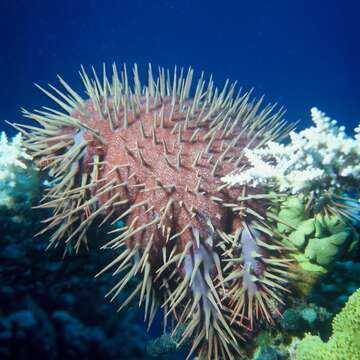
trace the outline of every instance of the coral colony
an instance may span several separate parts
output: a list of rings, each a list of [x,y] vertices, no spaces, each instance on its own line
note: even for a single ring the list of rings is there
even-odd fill
[[[301,360],[313,359],[316,360],[339,359],[360,359],[360,289],[357,289],[350,297],[346,305],[339,314],[336,315],[332,322],[333,333],[328,342],[324,343],[320,337],[309,334],[307,334],[297,347],[296,359]]]
[[[20,208],[25,208],[30,205],[33,200],[37,197],[37,190],[39,187],[39,181],[35,167],[27,164],[33,159],[29,154],[26,153],[23,143],[21,133],[18,133],[10,142],[8,139],[4,131],[0,135],[0,210],[5,211],[20,210]]]
[[[321,196],[330,189],[335,189],[335,193],[341,193],[358,189],[360,185],[360,165],[359,161],[360,147],[360,128],[355,129],[356,134],[354,139],[346,136],[344,127],[338,127],[336,121],[332,120],[316,108],[311,108],[312,120],[316,126],[308,128],[298,133],[293,131],[289,134],[291,142],[287,146],[273,141],[267,142],[266,146],[256,149],[245,149],[245,155],[252,166],[243,171],[239,171],[235,174],[229,174],[223,179],[226,183],[257,186],[258,184],[278,187],[279,191],[288,192],[294,194],[302,192],[312,192],[316,195]]]
[[[87,97],[76,92],[61,78],[62,91],[50,85],[52,92],[37,86],[58,105],[58,109],[45,108],[33,112],[23,111],[25,117],[36,121],[40,126],[13,124],[24,136],[24,145],[40,169],[48,170],[53,180],[39,208],[54,209],[42,233],[52,229],[50,245],[66,244],[65,249],[73,248],[77,251],[88,242],[87,235],[92,226],[111,225],[112,239],[103,247],[114,251],[114,260],[99,273],[112,269],[118,281],[109,294],[114,299],[134,276],[142,279],[121,307],[138,298],[145,309],[145,316],[150,326],[158,309],[164,313],[164,327],[175,332],[182,327],[180,343],[191,342],[188,359],[195,352],[200,359],[235,359],[244,354],[243,347],[262,324],[272,324],[280,316],[290,289],[293,261],[287,233],[278,229],[278,225],[289,226],[289,222],[281,218],[281,204],[287,192],[297,194],[314,181],[330,187],[341,178],[344,182],[353,173],[351,161],[359,156],[359,144],[347,143],[342,129],[332,136],[343,136],[331,154],[320,153],[328,162],[341,154],[342,173],[329,167],[329,173],[313,166],[319,159],[307,154],[303,168],[296,165],[304,157],[305,145],[318,151],[314,144],[315,131],[331,130],[333,124],[323,120],[323,114],[314,109],[312,114],[317,127],[308,133],[291,134],[292,143],[285,147],[278,143],[294,128],[283,120],[283,110],[275,105],[262,106],[262,99],[253,101],[250,93],[235,92],[235,84],[227,82],[221,91],[215,87],[211,77],[207,82],[203,76],[192,86],[193,70],[176,70],[171,74],[160,67],[157,78],[149,65],[147,85],[141,85],[136,64],[133,69],[133,79],[129,82],[126,67],[119,73],[114,64],[109,78],[104,65],[102,79],[94,72],[91,79],[83,68],[80,73]],[[352,207],[344,208],[345,198],[328,206],[338,214],[350,214]]]

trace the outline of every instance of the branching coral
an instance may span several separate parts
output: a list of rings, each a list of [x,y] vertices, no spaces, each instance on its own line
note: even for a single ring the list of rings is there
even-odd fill
[[[37,192],[33,190],[38,189],[39,181],[37,172],[33,164],[28,163],[33,158],[28,154],[26,152],[23,143],[21,133],[17,134],[10,142],[4,131],[2,132],[0,138],[0,209],[4,211],[20,210],[21,207],[28,207],[35,198],[36,198]]]
[[[11,172],[11,167],[19,167],[25,169],[26,167],[24,160],[32,160],[31,156],[26,153],[22,143],[22,136],[19,132],[9,143],[6,133],[2,131],[0,138],[0,150],[1,180],[5,179]],[[15,180],[15,176],[11,176],[12,184]]]
[[[27,148],[40,168],[48,170],[53,179],[52,186],[39,207],[53,209],[54,213],[43,231],[52,229],[51,244],[57,246],[62,239],[77,250],[87,243],[87,233],[93,225],[114,224],[124,218],[126,225],[112,232],[116,235],[105,247],[114,251],[117,256],[104,270],[115,268],[114,275],[121,278],[109,293],[114,299],[134,276],[142,276],[142,281],[125,302],[123,307],[137,295],[145,308],[146,317],[151,325],[158,307],[164,309],[164,324],[175,331],[181,324],[185,327],[179,343],[192,339],[190,354],[196,351],[200,359],[235,359],[241,352],[241,341],[248,339],[260,320],[271,322],[280,312],[288,288],[289,260],[276,232],[273,218],[266,215],[272,199],[261,187],[250,189],[245,186],[229,186],[220,181],[227,173],[244,166],[243,152],[272,140],[279,140],[293,128],[282,120],[283,110],[274,111],[275,105],[269,105],[260,110],[261,101],[251,101],[249,93],[235,95],[235,84],[226,84],[222,90],[216,89],[211,78],[207,83],[202,75],[192,92],[193,69],[176,71],[172,74],[159,68],[159,77],[155,78],[149,66],[147,86],[142,86],[136,65],[132,87],[125,66],[119,77],[115,64],[111,78],[107,76],[105,66],[101,80],[95,72],[92,80],[83,69],[81,75],[86,91],[86,100],[60,78],[66,94],[51,86],[52,92],[39,88],[59,105],[60,109],[48,109],[32,112],[24,111],[25,117],[38,121],[39,127],[15,124],[16,128],[23,132]]]
[[[333,213],[340,214],[348,218],[354,218],[354,212],[345,210],[353,206],[345,201],[350,200],[343,197],[344,193],[358,194],[360,187],[360,142],[359,127],[355,130],[356,134],[354,139],[347,136],[343,126],[338,127],[336,121],[332,120],[316,108],[311,108],[311,115],[315,126],[306,129],[298,133],[293,130],[290,134],[290,143],[286,145],[271,141],[260,147],[252,149],[246,149],[245,155],[249,163],[244,169],[234,171],[223,178],[226,183],[254,186],[261,185],[275,188],[282,192],[289,192],[293,194],[305,193],[316,199],[316,206],[322,207],[324,202]]]

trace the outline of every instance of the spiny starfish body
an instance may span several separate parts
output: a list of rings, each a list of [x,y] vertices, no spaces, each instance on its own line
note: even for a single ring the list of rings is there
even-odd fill
[[[133,276],[141,276],[142,280],[125,302],[123,307],[137,295],[145,306],[145,313],[150,325],[158,308],[163,307],[165,325],[176,331],[181,323],[185,325],[181,341],[193,339],[189,357],[195,350],[200,359],[232,359],[241,354],[239,341],[246,338],[256,319],[263,318],[271,322],[279,304],[283,302],[281,294],[286,291],[288,259],[283,256],[284,248],[276,241],[271,225],[272,219],[267,217],[270,196],[262,193],[262,188],[248,190],[245,186],[230,187],[221,183],[221,177],[244,166],[243,150],[263,145],[266,141],[281,138],[290,129],[282,119],[283,111],[274,112],[275,105],[269,105],[260,111],[261,99],[256,102],[250,101],[250,93],[234,95],[235,84],[226,84],[221,92],[216,89],[211,78],[207,83],[201,75],[191,98],[192,68],[187,72],[174,70],[173,76],[159,68],[159,77],[155,80],[150,66],[147,86],[141,85],[136,65],[131,85],[125,67],[120,76],[114,64],[111,82],[105,72],[101,81],[94,71],[94,79],[90,79],[83,68],[81,74],[88,99],[84,99],[60,78],[65,93],[50,85],[53,93],[38,87],[60,106],[60,110],[46,108],[32,113],[24,110],[24,116],[38,122],[40,127],[14,124],[25,135],[27,148],[41,169],[48,169],[54,180],[40,207],[53,209],[54,213],[44,230],[55,229],[49,244],[58,245],[61,239],[78,250],[82,244],[86,245],[88,231],[92,225],[125,221],[126,226],[112,231],[116,236],[103,247],[113,249],[118,255],[102,272],[112,268],[120,280],[109,293],[114,299]]]

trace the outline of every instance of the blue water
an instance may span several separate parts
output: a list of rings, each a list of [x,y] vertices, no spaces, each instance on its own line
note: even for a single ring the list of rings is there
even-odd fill
[[[143,69],[149,62],[171,68],[176,64],[180,66],[193,66],[198,73],[203,70],[214,75],[217,85],[221,86],[226,78],[237,79],[244,88],[255,87],[257,95],[266,94],[268,100],[285,105],[289,120],[303,119],[305,125],[309,125],[309,108],[315,105],[351,128],[360,120],[360,89],[359,2],[331,0],[325,1],[241,1],[157,0],[79,1],[1,0],[0,5],[0,81],[1,85],[0,108],[0,119],[19,120],[19,107],[32,108],[47,104],[47,99],[34,88],[33,83],[56,83],[56,74],[60,74],[75,87],[80,83],[77,73],[80,64],[93,65],[99,69],[102,63],[137,63]]]

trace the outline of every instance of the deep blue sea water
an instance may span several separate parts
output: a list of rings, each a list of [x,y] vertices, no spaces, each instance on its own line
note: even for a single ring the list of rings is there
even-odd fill
[[[255,1],[143,0],[84,1],[56,0],[0,0],[0,120],[21,121],[20,108],[33,109],[52,103],[33,86],[34,82],[44,85],[48,83],[57,84],[57,73],[76,89],[82,88],[78,72],[81,64],[88,68],[92,65],[100,71],[103,63],[110,65],[115,61],[120,67],[123,62],[131,66],[135,61],[145,76],[148,62],[172,69],[175,65],[187,67],[191,65],[199,76],[202,70],[214,76],[216,85],[221,87],[227,78],[235,80],[246,89],[254,87],[256,96],[265,94],[268,101],[284,105],[287,110],[287,119],[291,121],[302,120],[299,127],[310,126],[309,109],[316,106],[347,127],[349,132],[360,122],[360,5],[358,1],[342,0]],[[0,122],[0,130],[15,133],[5,122]]]
[[[309,108],[315,106],[352,128],[360,119],[360,41],[359,2],[355,0],[299,1],[241,1],[157,0],[79,1],[1,0],[0,5],[0,81],[1,85],[0,108],[0,119],[19,120],[19,108],[23,107],[31,109],[46,104],[47,100],[33,85],[33,81],[40,84],[57,83],[56,74],[60,74],[75,87],[80,84],[77,72],[81,64],[88,66],[93,65],[100,70],[102,63],[138,63],[140,69],[151,63],[171,68],[176,64],[180,66],[193,66],[198,74],[203,70],[214,75],[217,85],[221,86],[228,77],[248,89],[254,86],[257,95],[266,94],[268,101],[281,103],[288,109],[287,118],[292,121],[300,119],[309,125]]]

